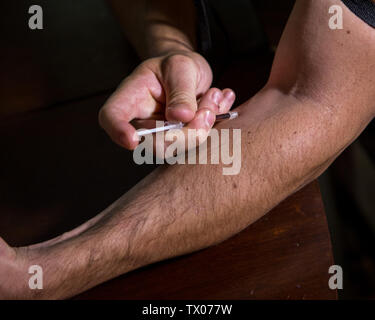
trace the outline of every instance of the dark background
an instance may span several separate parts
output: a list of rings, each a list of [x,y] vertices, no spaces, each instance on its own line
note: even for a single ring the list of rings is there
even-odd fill
[[[58,234],[62,228],[68,230],[96,214],[92,208],[104,208],[113,201],[113,193],[106,193],[106,186],[118,189],[118,197],[143,176],[133,177],[121,172],[113,172],[107,167],[99,167],[97,159],[104,157],[113,157],[114,163],[130,165],[128,153],[111,148],[98,150],[90,160],[85,158],[85,149],[93,146],[95,142],[108,139],[100,129],[95,137],[88,135],[87,126],[93,114],[88,111],[94,101],[97,111],[118,84],[139,63],[136,55],[121,33],[118,25],[104,1],[98,0],[44,0],[36,1],[1,1],[0,8],[3,14],[0,23],[1,46],[0,57],[0,172],[1,234],[11,245],[22,245],[47,239]],[[375,220],[374,189],[375,183],[374,150],[374,122],[355,143],[347,149],[320,179],[320,184],[328,218],[336,264],[342,265],[344,272],[344,290],[339,291],[340,298],[375,298]],[[211,1],[210,8],[216,51],[222,54],[210,56],[218,78],[225,69],[226,64],[245,59],[258,61],[257,71],[263,74],[266,81],[273,54],[294,2],[290,0],[277,1],[273,0],[239,0],[237,11],[232,0],[228,8],[228,1]],[[60,126],[32,127],[24,125],[30,117],[39,117],[38,111],[44,108],[56,108],[56,116],[61,118]],[[28,8],[35,3],[43,7],[44,13],[44,30],[31,31],[28,27]],[[52,142],[44,138],[57,130],[74,131],[75,141],[64,139]],[[101,197],[82,198],[78,192],[83,188],[91,190],[93,194],[101,187]],[[81,163],[81,175],[79,180],[68,170],[70,162]],[[91,174],[93,168],[108,171],[107,180],[102,181]],[[54,208],[55,199],[74,199],[63,208]],[[78,111],[75,104],[70,102],[70,113],[63,107],[67,102],[89,100],[87,106],[80,104]],[[71,145],[77,145],[81,152],[75,154],[64,152]],[[23,242],[19,244],[14,236],[15,230],[25,234]],[[55,228],[51,228],[48,222],[54,210]],[[47,149],[49,155],[41,160],[38,154]],[[17,223],[17,215],[22,216],[26,222],[22,224]],[[36,133],[33,137],[26,136],[29,129]],[[148,168],[141,174],[145,175],[153,168]],[[237,86],[246,86],[245,82],[239,82]],[[248,89],[255,93],[259,88]],[[240,95],[237,104],[244,100]],[[74,112],[80,116],[71,117]],[[39,163],[37,169],[32,163]],[[32,212],[40,212],[36,217]],[[252,19],[241,19],[247,16]]]

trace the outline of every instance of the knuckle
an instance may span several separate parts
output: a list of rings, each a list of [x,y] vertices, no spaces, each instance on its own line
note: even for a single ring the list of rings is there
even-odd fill
[[[167,57],[166,60],[170,65],[174,65],[178,66],[183,65],[194,65],[194,61],[188,56],[183,54],[174,54]]]
[[[189,93],[184,91],[176,90],[172,90],[169,95],[169,107],[171,107],[179,105],[186,105],[193,109],[194,107],[194,105],[195,97],[191,97],[193,96]]]
[[[162,63],[162,69],[166,72],[173,72],[177,70],[194,70],[198,67],[197,66],[194,60],[190,57],[186,55],[182,54],[174,54],[165,58],[163,62]]]

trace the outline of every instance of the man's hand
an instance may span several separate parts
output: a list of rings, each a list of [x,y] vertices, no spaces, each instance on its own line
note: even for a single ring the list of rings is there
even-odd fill
[[[235,99],[234,91],[228,89],[220,90],[216,88],[210,88],[212,80],[212,72],[208,63],[202,56],[194,52],[186,51],[176,51],[165,55],[146,60],[135,69],[133,73],[124,80],[116,91],[109,99],[99,113],[99,122],[115,143],[125,148],[132,150],[137,147],[139,139],[136,133],[135,124],[130,122],[135,119],[148,120],[139,122],[140,126],[147,128],[155,126],[155,120],[181,121],[188,124],[182,130],[193,129],[204,129],[199,132],[206,137],[214,123],[216,114],[225,113],[229,111]]]

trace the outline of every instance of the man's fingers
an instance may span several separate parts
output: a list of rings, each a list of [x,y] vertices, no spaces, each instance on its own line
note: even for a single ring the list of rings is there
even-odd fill
[[[198,72],[196,63],[189,57],[182,55],[175,55],[170,57],[164,62],[162,67],[164,87],[166,96],[166,119],[172,121],[181,121],[185,123],[189,122],[194,118],[197,107],[196,97],[197,93]]]
[[[216,113],[211,110],[207,108],[201,108],[197,111],[196,115],[193,120],[186,125],[185,125],[183,129],[203,129],[207,131],[211,129],[214,124],[216,120]]]
[[[164,133],[164,140],[154,139],[154,151],[158,157],[163,157],[165,153],[167,148],[173,143],[174,147],[178,150],[188,150],[192,142],[191,139],[195,137],[195,147],[206,140],[210,130],[215,122],[216,116],[214,112],[206,108],[202,108],[197,111],[193,120],[183,127],[183,128],[176,131],[174,130],[168,131]],[[189,132],[189,129],[195,129]],[[176,138],[175,134],[178,134]],[[171,156],[171,154],[165,156]]]
[[[222,90],[223,98],[219,103],[219,114],[223,114],[229,112],[235,100],[235,94],[233,90],[227,88],[227,89]]]
[[[112,114],[113,110],[109,108],[102,108],[99,114],[99,122],[102,127],[107,133],[115,143],[127,149],[131,150],[135,149],[138,144],[138,136],[134,127],[129,123],[130,119],[128,119],[118,116]]]
[[[181,129],[181,136],[185,138],[179,142],[184,144],[181,149],[187,150],[189,147],[190,140],[193,133],[196,138],[195,146],[197,146],[206,140],[209,134],[209,133],[216,121],[216,114],[225,113],[229,111],[233,104],[235,99],[235,93],[230,89],[224,89],[223,91],[217,88],[211,88],[202,96],[198,103],[198,110],[195,114],[194,118]],[[158,141],[159,145],[155,146],[161,148],[160,150],[164,150],[174,141],[167,141],[167,138],[163,145],[161,145],[162,141]],[[190,131],[190,135],[189,132],[192,128],[195,131]]]
[[[135,131],[134,127],[129,122],[136,118],[141,119],[146,119],[161,111],[161,104],[164,103],[164,95],[162,87],[154,72],[148,68],[141,65],[128,77],[121,83],[114,94],[110,97],[101,110],[99,114],[99,123],[108,134],[114,142],[125,148],[132,150],[138,145],[138,136]]]
[[[211,110],[217,114],[221,114],[226,113],[230,110],[235,100],[235,95],[232,89],[228,89],[221,90],[217,88],[210,88],[203,96],[198,103],[198,109],[202,108],[206,108]]]
[[[209,133],[216,121],[216,115],[219,114],[228,112],[232,106],[235,100],[235,96],[234,92],[230,89],[225,89],[222,91],[216,88],[211,88],[203,96],[199,102],[198,110],[195,115],[192,121],[185,125],[182,130],[185,136],[185,140],[189,140],[188,131],[190,129],[194,129],[197,138],[196,143],[197,146],[208,138]]]
[[[224,98],[223,93],[220,89],[216,88],[210,88],[201,98],[198,103],[198,109],[206,108],[212,111],[216,114],[219,112],[219,104],[223,99]]]
[[[207,108],[200,108],[196,113],[196,115],[193,120],[186,125],[182,129],[186,142],[189,138],[188,130],[194,128],[197,139],[197,145],[207,139],[207,137],[216,120],[216,113],[211,110]]]

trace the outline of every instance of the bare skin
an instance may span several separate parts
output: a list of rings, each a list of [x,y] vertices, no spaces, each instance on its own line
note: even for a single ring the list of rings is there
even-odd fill
[[[146,59],[120,86],[100,111],[99,122],[115,143],[131,150],[135,148],[139,142],[135,133],[134,119],[163,119],[187,123],[184,133],[189,129],[202,129],[203,134],[207,135],[215,121],[215,115],[227,112],[231,107],[235,99],[235,93],[230,89],[210,88],[212,80],[212,71],[206,60],[200,55],[194,51],[195,45],[195,9],[191,0],[175,1],[166,0],[158,1],[141,0],[136,3],[132,1],[110,0],[128,38],[132,43],[141,57]],[[151,121],[145,127],[154,127]]]
[[[328,7],[333,4],[342,4],[337,0],[298,0],[279,45],[270,77],[266,85],[259,93],[239,107],[240,117],[230,122],[231,127],[242,129],[242,168],[240,174],[235,176],[223,176],[221,165],[161,166],[99,215],[78,228],[51,241],[24,248],[11,248],[4,242],[0,242],[0,298],[67,298],[114,277],[151,263],[187,253],[218,243],[242,230],[262,216],[286,197],[320,175],[329,165],[362,131],[375,116],[375,83],[373,79],[375,72],[375,32],[343,6],[345,30],[329,30],[328,25]],[[27,268],[32,264],[42,265],[44,272],[44,289],[39,291],[29,290]],[[217,128],[229,127],[229,123],[220,123]],[[231,199],[226,196],[231,190]]]

